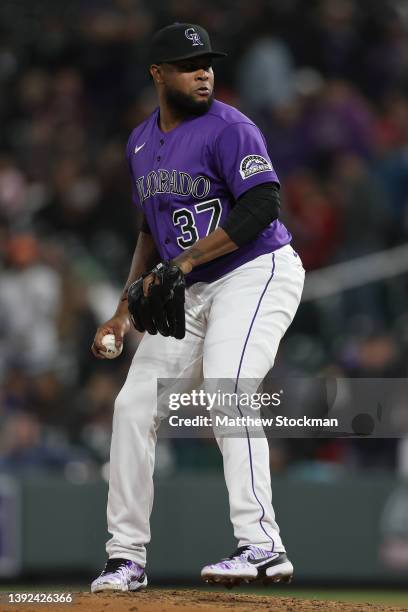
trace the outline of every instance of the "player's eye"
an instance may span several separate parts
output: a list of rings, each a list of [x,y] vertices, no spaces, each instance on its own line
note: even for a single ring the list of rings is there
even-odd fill
[[[202,65],[196,64],[187,64],[183,66],[182,66],[181,70],[184,72],[194,72],[203,69],[207,71],[211,69],[211,63],[207,63]]]

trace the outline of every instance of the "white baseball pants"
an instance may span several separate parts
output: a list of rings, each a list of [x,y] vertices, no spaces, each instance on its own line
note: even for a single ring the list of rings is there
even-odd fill
[[[280,340],[293,319],[300,301],[304,280],[304,270],[297,254],[287,245],[274,252],[259,257],[245,264],[212,283],[196,283],[186,291],[186,337],[182,340],[145,334],[135,354],[126,381],[115,402],[110,461],[110,475],[107,514],[109,532],[113,535],[105,547],[110,558],[126,558],[146,566],[146,545],[150,540],[149,520],[153,501],[153,475],[155,456],[156,432],[160,422],[157,410],[157,378],[188,378],[199,383],[204,379],[263,379],[273,366]],[[239,546],[254,544],[269,550],[284,551],[273,509],[268,444],[266,438],[244,436],[239,438],[216,438],[223,456],[224,474],[229,496],[230,516]]]

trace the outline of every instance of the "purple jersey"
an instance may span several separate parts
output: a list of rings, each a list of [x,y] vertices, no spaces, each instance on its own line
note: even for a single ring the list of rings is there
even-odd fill
[[[214,230],[225,221],[236,201],[244,192],[257,185],[267,182],[279,182],[270,160],[263,135],[250,119],[233,107],[215,100],[210,109],[204,116],[189,118],[168,133],[162,132],[158,123],[159,109],[155,110],[148,118],[131,133],[127,147],[127,157],[132,178],[133,201],[142,209],[162,259],[172,259]],[[259,256],[273,251],[290,242],[292,236],[280,221],[276,220],[253,240],[235,251],[195,268],[186,278],[188,285],[198,281],[212,282],[241,265]]]

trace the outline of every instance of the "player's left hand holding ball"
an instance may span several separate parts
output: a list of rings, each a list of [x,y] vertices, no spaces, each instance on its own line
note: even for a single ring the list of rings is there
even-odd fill
[[[172,262],[165,261],[160,263],[148,273],[139,278],[129,287],[127,292],[129,313],[134,327],[141,332],[146,331],[153,335],[159,333],[164,336],[172,336],[179,340],[185,337],[185,312],[184,308],[185,294],[185,279],[184,274],[180,268]]]
[[[116,342],[114,334],[107,334],[101,340],[102,344],[106,349],[106,353],[105,357],[108,359],[114,359],[119,356],[122,352],[123,348],[123,343],[118,347],[116,347]]]
[[[113,359],[119,356],[123,349],[123,342],[125,334],[129,331],[130,325],[127,313],[123,314],[115,314],[109,321],[98,327],[91,348],[93,355],[99,359]]]

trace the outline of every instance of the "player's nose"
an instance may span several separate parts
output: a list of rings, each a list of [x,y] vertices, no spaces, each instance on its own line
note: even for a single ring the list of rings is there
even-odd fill
[[[204,68],[202,68],[198,70],[196,74],[196,78],[199,80],[208,80],[209,78],[209,71]]]

